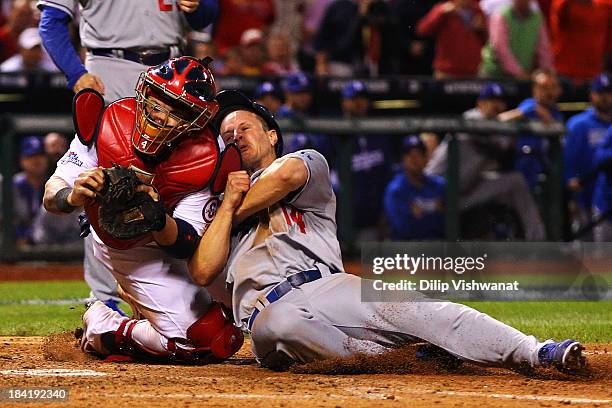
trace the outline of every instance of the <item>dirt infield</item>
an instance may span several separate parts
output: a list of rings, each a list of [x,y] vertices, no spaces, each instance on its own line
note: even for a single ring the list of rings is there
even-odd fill
[[[83,267],[82,263],[64,264],[66,263],[48,263],[44,262],[36,263],[7,264],[0,264],[0,281],[32,281],[55,280],[83,280]]]
[[[157,407],[199,405],[224,407],[243,406],[255,407],[318,406],[348,407],[395,406],[430,407],[467,406],[540,406],[549,407],[565,405],[592,406],[612,406],[612,345],[587,345],[590,373],[576,378],[545,370],[529,376],[501,369],[486,369],[465,364],[455,372],[422,368],[407,374],[362,374],[340,375],[277,373],[258,367],[251,358],[247,346],[233,359],[223,364],[203,366],[190,366],[105,363],[80,354],[68,334],[54,337],[46,341],[41,337],[0,337],[0,389],[11,387],[68,387],[70,406],[95,406],[132,407],[137,404]],[[0,400],[2,406],[24,406],[19,403],[7,404]],[[64,401],[50,405],[67,406]]]

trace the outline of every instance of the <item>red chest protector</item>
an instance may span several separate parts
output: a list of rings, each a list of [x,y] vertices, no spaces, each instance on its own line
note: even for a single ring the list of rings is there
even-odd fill
[[[115,164],[132,167],[137,171],[148,173],[150,181],[160,192],[168,213],[185,196],[210,186],[216,192],[223,190],[228,172],[240,169],[239,161],[232,160],[228,166],[228,160],[222,160],[215,136],[208,128],[196,134],[182,138],[174,147],[166,159],[154,165],[147,164],[135,155],[132,145],[132,132],[134,128],[136,112],[136,100],[132,98],[121,99],[104,108],[99,109],[91,108],[91,100],[83,102],[88,98],[83,94],[75,96],[74,109],[75,127],[82,142],[89,145],[95,142],[97,150],[98,164],[107,169]],[[98,217],[99,204],[94,202],[85,207],[90,224],[105,244],[116,249],[127,249],[153,241],[151,234],[132,240],[119,240],[111,237],[99,226]],[[95,120],[95,114],[101,114],[94,132],[90,129]],[[219,164],[225,161],[223,168]],[[83,99],[78,101],[79,96]]]

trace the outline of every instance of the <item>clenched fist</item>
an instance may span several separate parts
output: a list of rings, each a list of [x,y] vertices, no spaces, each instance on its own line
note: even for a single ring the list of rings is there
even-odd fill
[[[239,207],[242,201],[244,193],[248,192],[250,185],[250,178],[247,172],[243,170],[229,173],[225,189],[222,206],[227,209],[232,211]]]

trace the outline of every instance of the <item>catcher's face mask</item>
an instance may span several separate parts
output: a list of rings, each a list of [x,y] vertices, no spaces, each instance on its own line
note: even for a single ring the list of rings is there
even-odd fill
[[[143,154],[156,155],[166,146],[170,146],[172,142],[184,134],[203,129],[218,111],[218,104],[214,98],[216,89],[213,76],[206,66],[211,60],[200,61],[190,57],[181,57],[172,59],[141,74],[136,87],[137,102],[136,115],[136,122],[132,137],[132,142],[135,149]]]

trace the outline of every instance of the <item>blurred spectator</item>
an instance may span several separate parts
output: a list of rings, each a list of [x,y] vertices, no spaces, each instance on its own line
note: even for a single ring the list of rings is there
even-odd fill
[[[268,28],[275,20],[275,11],[274,0],[220,0],[219,5],[220,13],[213,34],[213,39],[217,46],[218,50],[221,55],[225,55],[230,48],[240,45],[241,38],[244,32],[250,29],[258,29],[266,32]]]
[[[597,224],[593,231],[593,237],[595,242],[612,242],[612,126],[610,126],[601,144],[596,148],[595,155],[595,166],[600,172],[596,182],[593,197],[593,214],[594,220]]]
[[[489,40],[482,53],[482,61],[480,69],[480,74],[485,77],[499,78],[508,76],[520,80],[527,80],[535,69],[552,69],[552,60],[549,41],[545,23],[540,12],[532,9],[529,0],[513,0],[512,5],[503,8],[492,15],[489,22]]]
[[[20,35],[26,28],[38,26],[39,14],[34,5],[33,0],[14,0],[13,7],[8,16],[5,24],[0,29],[0,62],[3,62],[18,52],[18,39]]]
[[[513,0],[480,0],[479,4],[480,8],[486,16],[488,19],[496,12],[508,6],[512,5]],[[539,11],[540,10],[538,2],[534,0],[530,0],[530,5],[531,9],[535,11]]]
[[[312,85],[309,76],[301,72],[287,76],[283,84],[285,100],[285,104],[282,105],[277,114],[278,118],[291,118],[300,119],[306,116],[310,113],[312,102]],[[307,133],[287,133],[283,135],[285,146],[285,153],[294,152],[298,150],[309,148],[315,149],[324,155],[328,161],[333,160],[331,146],[328,137],[323,135]]]
[[[457,138],[459,149],[459,190],[460,198],[459,207],[462,212],[491,202],[507,206],[513,210],[521,221],[526,241],[539,241],[545,239],[545,230],[535,202],[521,173],[516,171],[503,172],[507,156],[512,156],[512,146],[510,137],[494,135],[482,136],[458,134]],[[482,88],[475,108],[464,113],[463,118],[470,120],[493,120],[506,109],[507,96],[503,87],[496,83],[489,83]],[[427,166],[426,173],[444,177],[447,170],[449,137],[447,137],[435,151]]]
[[[217,73],[222,76],[227,75],[242,75],[244,68],[244,64],[241,51],[239,47],[231,47],[226,53],[224,57],[222,66],[218,69]]]
[[[316,60],[316,67],[315,72],[319,75],[328,75],[346,77],[366,74],[372,76],[395,73],[398,71],[396,40],[398,36],[396,28],[390,17],[390,8],[384,0],[337,0],[329,4],[315,38]]]
[[[356,1],[350,0],[334,0],[327,8],[324,15],[315,37],[314,43],[316,51],[316,64],[315,73],[318,75],[327,75],[347,77],[354,75],[353,67],[354,51],[356,47],[355,40],[355,34],[359,16],[359,7]]]
[[[26,29],[20,34],[18,42],[19,48],[19,53],[9,58],[0,65],[0,72],[22,72],[27,71],[58,72],[57,68],[49,58],[45,58],[46,53],[42,47],[41,39],[38,32],[38,28],[32,27]]]
[[[262,31],[258,29],[250,29],[243,32],[240,41],[240,49],[243,63],[242,74],[249,76],[261,76],[264,72],[263,66],[266,58],[264,47],[264,36]]]
[[[383,200],[384,190],[392,175],[393,151],[391,137],[383,135],[368,135],[356,133],[343,136],[351,139],[352,147],[351,167],[353,215],[353,225],[357,230],[357,241],[364,241],[381,240],[383,236],[381,221],[383,217]],[[350,81],[342,90],[342,110],[344,118],[366,118],[370,110],[370,97],[364,84],[360,81]],[[336,162],[335,166],[337,171],[340,164]],[[340,184],[340,191],[342,194],[342,188]]]
[[[302,2],[304,9],[301,30],[301,39],[298,48],[298,59],[300,68],[304,71],[310,72],[314,72],[315,66],[315,55],[314,38],[324,16],[326,9],[333,0],[305,0]],[[283,2],[285,0],[278,0]]]
[[[216,47],[209,33],[200,31],[191,31],[189,34],[189,45],[190,49],[187,54],[199,59],[201,59],[208,56],[214,59],[209,66],[213,73],[217,73],[222,69],[223,63],[223,59],[219,56],[218,56]]]
[[[525,119],[544,122],[546,124],[563,121],[563,116],[557,106],[557,102],[562,92],[557,76],[551,71],[537,71],[533,74],[532,97],[522,101],[516,109],[503,113],[498,117],[503,121],[508,121]],[[517,156],[515,168],[522,172],[530,188],[534,190],[538,182],[539,175],[544,172],[547,166],[547,143],[545,139],[531,134],[523,134],[517,139],[516,152]]]
[[[449,0],[434,7],[419,23],[417,27],[417,34],[424,36],[432,36],[436,38],[434,65],[434,75],[437,79],[454,78],[466,78],[475,77],[478,73],[481,57],[481,50],[487,38],[486,20],[476,1],[472,0]],[[460,48],[456,44],[461,44]]]
[[[292,73],[298,72],[299,68],[290,45],[288,36],[282,32],[273,32],[268,37],[266,43],[268,61],[264,65],[263,71],[265,75],[283,76]]]
[[[432,72],[432,67],[434,55],[434,43],[431,38],[419,36],[416,31],[417,24],[431,9],[439,0],[422,0],[418,1],[410,0],[396,0],[390,3],[392,16],[395,17],[398,28],[397,46],[399,47],[399,71],[401,74],[414,75],[430,75]]]
[[[610,53],[612,49],[612,7],[592,0],[553,0],[551,12],[551,23],[550,28],[552,49],[556,70],[559,75],[580,83],[588,81],[603,70],[606,53]]]
[[[13,179],[14,187],[14,195],[15,225],[16,241],[17,245],[31,244],[33,242],[32,237],[32,223],[40,209],[43,195],[47,172],[48,162],[46,157],[42,138],[35,136],[31,136],[22,140],[20,150],[20,164],[22,171],[16,174]]]
[[[441,177],[425,175],[424,171],[427,161],[425,147],[418,135],[412,135],[405,138],[402,145],[402,172],[398,173],[387,186],[384,195],[384,208],[387,220],[390,226],[390,239],[395,240],[422,240],[443,239],[445,235],[445,182]]]
[[[276,17],[270,31],[274,33],[283,33],[286,37],[291,52],[295,54],[303,37],[302,29],[305,10],[307,6],[308,0],[275,0],[275,13]]]
[[[61,159],[68,149],[68,142],[65,136],[59,133],[55,132],[51,132],[46,135],[44,139],[44,145],[45,153],[48,159],[48,176],[52,175],[54,172],[58,162]]]
[[[570,205],[570,212],[573,216],[573,223],[576,229],[588,222],[591,214],[592,198],[595,185],[596,172],[595,163],[595,149],[603,140],[608,129],[612,124],[612,78],[610,74],[602,73],[592,81],[590,97],[592,104],[590,108],[583,112],[570,118],[567,124],[567,134],[565,139],[564,152],[565,176],[567,187],[573,195],[573,201]]]
[[[272,82],[266,81],[259,85],[256,89],[254,95],[256,102],[264,106],[274,115],[276,115],[282,105],[282,94],[280,90],[277,85]]]

